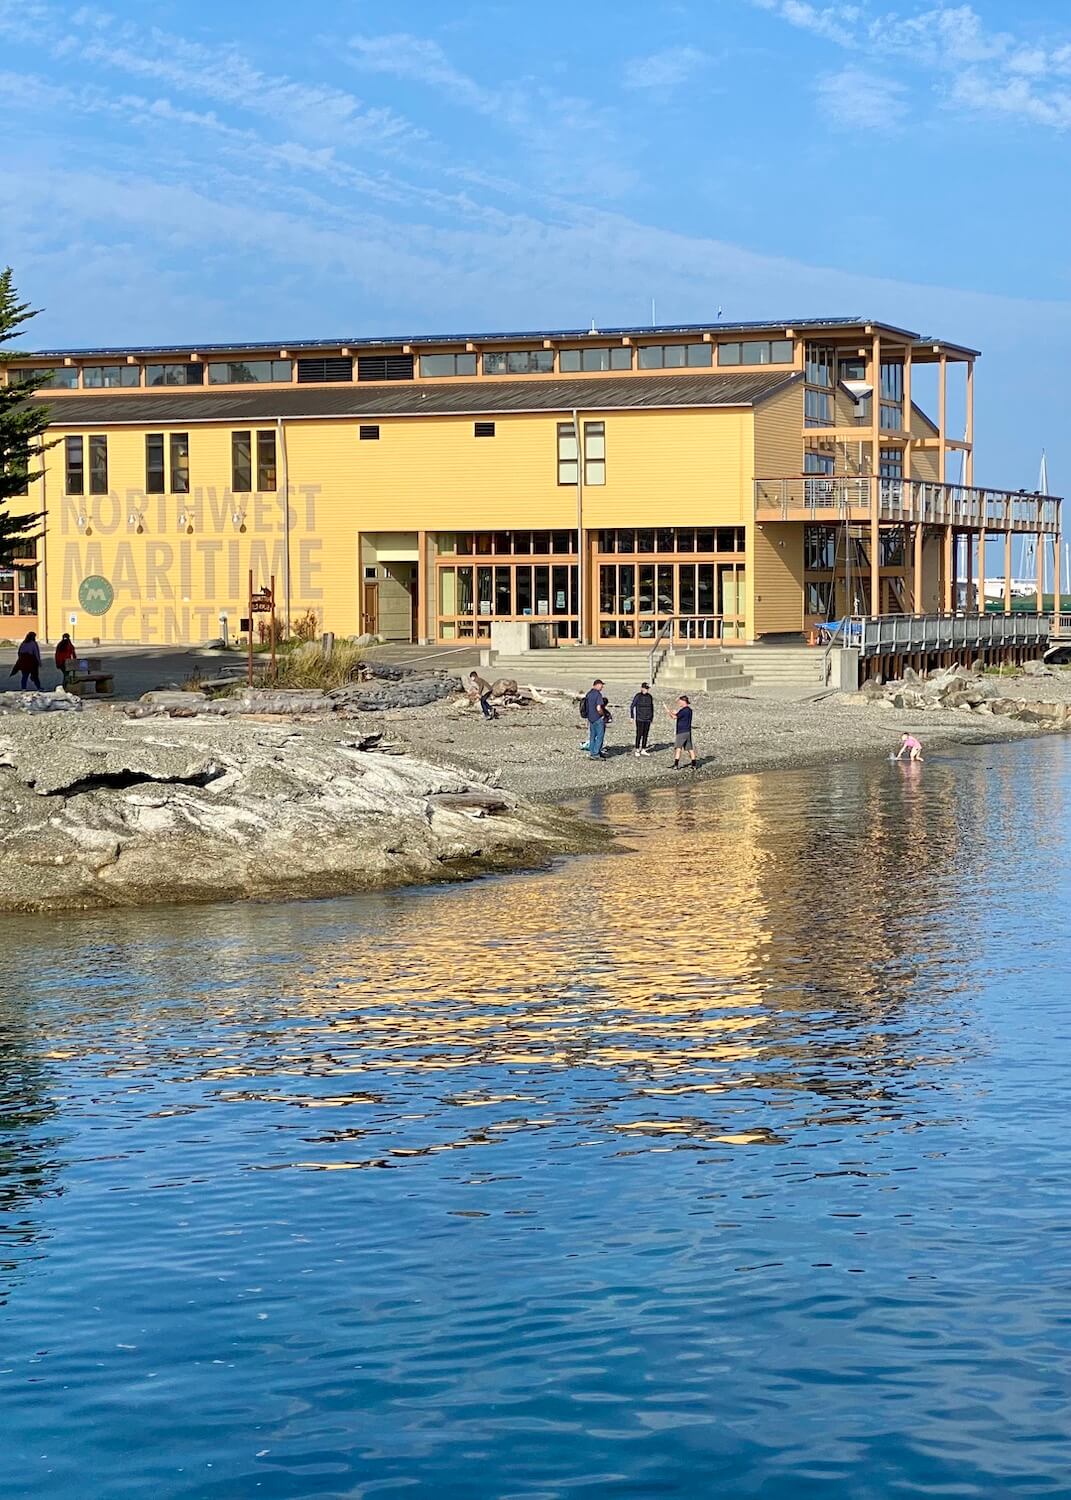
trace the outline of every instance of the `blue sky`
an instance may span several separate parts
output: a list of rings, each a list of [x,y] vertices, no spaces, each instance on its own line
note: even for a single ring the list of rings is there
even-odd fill
[[[1071,120],[1071,6],[1040,0],[911,3],[907,0],[645,0],[545,0],[537,6],[491,0],[324,0],[299,8],[289,0],[189,0],[93,7],[56,0],[0,0],[0,99],[6,124],[0,160],[0,262],[13,264],[21,291],[45,310],[33,332],[38,346],[327,336],[647,322],[653,296],[659,321],[855,313],[981,347],[977,480],[1032,488],[1043,443],[1057,490],[1071,469],[1065,410],[1071,317],[1067,184]]]

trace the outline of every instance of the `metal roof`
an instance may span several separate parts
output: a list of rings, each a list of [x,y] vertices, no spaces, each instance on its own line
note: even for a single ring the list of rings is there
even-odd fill
[[[915,340],[918,334],[873,320],[848,316],[842,317],[769,319],[731,322],[714,321],[660,325],[629,325],[609,328],[547,329],[475,333],[424,333],[389,336],[347,335],[332,338],[252,341],[237,339],[227,342],[52,349],[21,353],[21,358],[115,358],[131,355],[140,357],[185,354],[275,353],[282,349],[292,352],[347,348],[373,350],[411,345],[420,348],[473,344],[531,343],[546,339],[557,341],[634,337],[647,339],[708,333],[733,335],[789,328],[814,331],[871,326]]]
[[[425,415],[492,416],[498,413],[591,412],[628,409],[745,407],[755,405],[803,378],[801,373],[769,372],[555,379],[537,377],[515,381],[487,379],[438,384],[307,385],[249,388],[223,393],[209,389],[163,388],[157,393],[34,397],[50,405],[53,426],[91,428],[119,425],[151,426],[209,422],[250,423],[283,419],[408,417]]]

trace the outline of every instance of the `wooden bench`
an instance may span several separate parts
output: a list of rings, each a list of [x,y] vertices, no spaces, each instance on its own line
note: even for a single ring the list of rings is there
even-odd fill
[[[97,695],[112,695],[114,690],[113,685],[113,674],[102,672],[66,674],[63,683],[65,690],[79,697],[84,696],[87,688],[92,685]]]

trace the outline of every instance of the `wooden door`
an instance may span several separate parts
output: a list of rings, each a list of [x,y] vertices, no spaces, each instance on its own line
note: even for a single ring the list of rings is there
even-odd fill
[[[362,620],[362,632],[368,634],[378,634],[379,624],[379,610],[378,583],[374,581],[365,581],[364,586]]]

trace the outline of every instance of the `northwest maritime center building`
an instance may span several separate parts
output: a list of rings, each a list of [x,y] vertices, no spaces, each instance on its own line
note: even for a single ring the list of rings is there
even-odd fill
[[[662,636],[693,644],[797,637],[842,614],[931,613],[984,602],[985,537],[1029,534],[1058,557],[1059,501],[973,484],[975,350],[873,321],[831,318],[779,322],[387,339],[42,351],[1,365],[7,383],[45,372],[51,444],[21,503],[45,518],[41,537],[0,568],[0,633],[135,643],[199,643],[240,629],[251,570],[258,589],[274,575],[279,615],[306,628],[442,644],[488,643],[494,621],[531,622],[548,643],[644,644]],[[956,401],[958,438],[948,435],[950,397]]]

